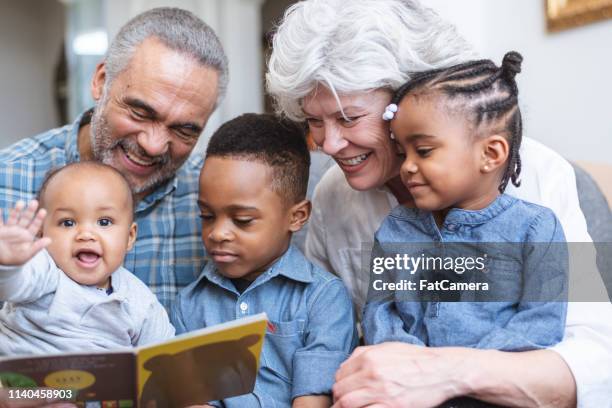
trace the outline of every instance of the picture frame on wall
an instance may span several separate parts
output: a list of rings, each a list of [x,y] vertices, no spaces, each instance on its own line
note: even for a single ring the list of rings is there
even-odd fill
[[[612,0],[546,0],[546,10],[547,30],[550,32],[555,32],[581,26],[606,19],[612,18]]]

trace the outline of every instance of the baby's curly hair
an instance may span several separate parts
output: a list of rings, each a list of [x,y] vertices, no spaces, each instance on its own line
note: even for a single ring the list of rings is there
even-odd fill
[[[270,188],[282,197],[286,203],[293,204],[303,200],[306,196],[309,175],[310,157],[306,141],[305,128],[297,123],[268,114],[259,114],[247,113],[225,123],[214,133],[209,142],[206,152],[206,159],[213,157],[226,157],[260,162],[272,168],[272,179]]]

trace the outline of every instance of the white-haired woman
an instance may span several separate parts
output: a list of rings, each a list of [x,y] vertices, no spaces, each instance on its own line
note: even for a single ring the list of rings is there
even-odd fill
[[[450,25],[415,0],[307,0],[296,4],[288,10],[274,38],[267,79],[268,90],[275,99],[279,112],[295,120],[306,120],[315,143],[339,164],[328,171],[317,186],[313,201],[313,213],[306,242],[306,255],[342,278],[350,290],[358,310],[364,305],[370,275],[361,266],[361,243],[371,241],[381,221],[396,204],[411,201],[398,176],[400,163],[389,137],[388,124],[380,118],[394,91],[414,72],[453,65],[474,58],[472,50]],[[565,339],[552,349],[516,353],[460,348],[426,348],[398,343],[388,343],[358,348],[337,373],[334,395],[337,407],[428,407],[462,395],[511,406],[608,406],[612,398],[612,309],[611,304],[573,303],[569,305]],[[589,241],[585,220],[579,207],[573,170],[560,156],[532,139],[525,138],[521,150],[523,165],[523,185],[518,189],[509,185],[507,193],[551,208],[560,219],[569,242]]]

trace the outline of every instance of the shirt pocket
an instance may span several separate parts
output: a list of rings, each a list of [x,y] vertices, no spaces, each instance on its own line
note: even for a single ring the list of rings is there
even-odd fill
[[[263,349],[263,364],[282,380],[288,383],[292,383],[293,361],[293,356],[297,350],[304,347],[304,341],[303,337],[304,333],[305,320],[300,319],[290,321],[280,322],[269,321]]]

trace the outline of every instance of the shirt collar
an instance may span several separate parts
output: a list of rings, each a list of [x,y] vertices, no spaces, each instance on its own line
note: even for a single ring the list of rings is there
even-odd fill
[[[306,283],[309,283],[313,281],[312,270],[312,265],[294,245],[290,245],[288,249],[279,260],[274,263],[267,272],[272,277],[278,275],[282,275],[290,279]]]
[[[125,280],[127,274],[132,274],[124,268],[120,266],[117,270],[112,273],[110,277],[109,288],[105,289],[99,288],[94,285],[80,285],[85,287],[99,295],[103,295],[103,303],[116,301],[125,302],[129,297],[127,291],[128,289]]]
[[[263,273],[246,289],[244,293],[248,292],[270,280],[276,276],[281,275],[291,280],[307,283],[313,282],[314,278],[312,274],[312,265],[303,255],[299,250],[292,245],[290,245],[287,251]],[[217,285],[233,292],[237,292],[232,282],[227,278],[219,273],[214,261],[208,261],[198,280],[199,281],[205,278],[211,282]]]
[[[446,216],[444,224],[482,224],[487,222],[501,213],[514,204],[518,199],[505,194],[500,194],[493,202],[483,209],[477,210],[468,210],[457,208],[452,208]],[[399,218],[410,219],[429,219],[431,216],[431,212],[417,209],[418,208],[409,208],[400,205],[392,210],[392,215]]]
[[[158,187],[151,193],[144,197],[138,204],[136,211],[138,213],[146,210],[162,199],[166,196],[171,194],[177,188],[178,184],[178,179],[175,175],[174,177],[164,183]],[[180,169],[176,170],[180,172]]]
[[[477,210],[467,210],[456,208],[451,209],[445,219],[445,224],[451,223],[464,224],[482,224],[494,218],[511,206],[517,201],[517,199],[505,194],[500,194],[493,202],[483,209]]]
[[[68,137],[66,138],[66,142],[65,147],[67,163],[71,163],[80,161],[80,153],[78,147],[78,137],[79,131],[81,127],[90,123],[93,112],[93,108],[92,108],[84,112],[79,115],[68,129]]]

